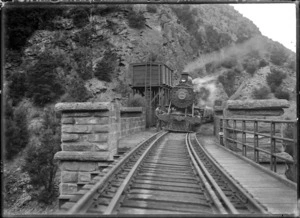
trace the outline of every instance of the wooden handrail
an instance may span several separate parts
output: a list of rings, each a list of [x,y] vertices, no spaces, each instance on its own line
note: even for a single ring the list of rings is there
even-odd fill
[[[276,120],[260,119],[253,119],[237,118],[223,118],[223,117],[219,119],[224,120],[231,120],[235,121],[233,120],[240,121],[256,121],[261,122],[272,123],[270,122],[279,123],[294,123],[298,121],[294,120]]]
[[[279,156],[275,151],[276,145],[276,141],[289,142],[294,143],[294,152],[296,152],[297,147],[297,138],[295,135],[297,127],[297,120],[278,120],[256,119],[229,118],[220,118],[220,127],[219,131],[224,133],[223,136],[223,142],[224,146],[228,147],[228,142],[232,143],[242,145],[242,155],[247,157],[247,147],[253,148],[254,152],[254,161],[259,163],[259,152],[262,152],[270,156],[270,169],[276,172],[276,168],[277,160],[280,159],[285,161],[290,164],[295,164],[297,160],[291,160],[287,158]],[[293,139],[276,136],[276,124],[283,124],[281,123],[288,124],[294,124],[293,132],[294,136]],[[270,142],[270,151],[260,147],[259,144],[258,136],[263,136],[271,139]],[[258,129],[258,123],[262,123],[260,122],[266,123],[270,123],[270,134],[264,133],[260,133]],[[248,133],[254,135],[253,142],[253,146],[246,143],[246,137]],[[253,130],[246,130],[246,122],[254,124]],[[237,140],[236,133],[242,133],[242,140]],[[236,122],[242,121],[242,128],[237,128]],[[231,121],[233,127],[229,127],[229,122]],[[233,135],[231,138],[229,130]]]

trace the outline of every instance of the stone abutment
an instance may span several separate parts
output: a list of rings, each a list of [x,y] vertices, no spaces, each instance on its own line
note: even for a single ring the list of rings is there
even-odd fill
[[[121,107],[117,104],[106,102],[98,102],[96,103],[86,102],[84,103],[58,103],[55,107],[56,111],[62,113],[61,126],[61,151],[55,154],[55,159],[59,161],[59,166],[61,171],[60,196],[62,198],[74,194],[78,191],[78,186],[90,182],[93,174],[99,174],[102,168],[114,160],[114,155],[117,154],[119,139],[130,134],[145,130],[145,113],[143,108],[139,107],[131,108],[125,107]]]

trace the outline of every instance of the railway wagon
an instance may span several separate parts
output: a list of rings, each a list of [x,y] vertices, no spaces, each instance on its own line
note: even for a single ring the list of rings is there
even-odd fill
[[[192,79],[187,72],[183,72],[180,80],[178,85],[172,88],[170,96],[170,101],[167,113],[157,114],[157,118],[166,123],[167,130],[177,132],[193,132],[201,123],[201,117],[200,113],[196,113],[195,106],[196,101],[192,83]]]
[[[159,62],[151,62],[149,63],[137,63],[131,64],[132,70],[132,86],[137,88],[137,87],[154,86],[154,87],[161,86],[167,86],[172,87],[173,85],[173,71],[171,68],[164,64]]]

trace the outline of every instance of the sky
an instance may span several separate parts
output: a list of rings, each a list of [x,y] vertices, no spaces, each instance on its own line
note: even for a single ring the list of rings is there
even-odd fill
[[[269,38],[282,44],[286,47],[295,52],[296,50],[296,9],[294,3],[282,4],[232,4],[232,6],[244,16],[251,20],[260,30],[261,33]]]

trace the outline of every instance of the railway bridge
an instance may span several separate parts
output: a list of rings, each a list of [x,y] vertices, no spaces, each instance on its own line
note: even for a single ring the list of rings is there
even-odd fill
[[[146,128],[144,108],[131,108],[121,107],[116,103],[60,103],[56,105],[56,110],[62,112],[62,136],[61,143],[62,150],[55,155],[55,159],[59,160],[61,176],[60,191],[60,214],[86,214],[90,215],[123,214],[196,214],[202,216],[209,214],[278,214],[299,215],[297,207],[297,122],[293,120],[282,120],[278,118],[289,105],[285,100],[255,100],[251,101],[228,101],[224,106],[215,106],[214,122],[203,124],[197,132],[188,134],[182,133],[169,133],[165,131],[158,132]],[[282,130],[289,128],[291,133],[288,138]],[[289,155],[283,151],[288,149],[293,151]],[[288,180],[286,175],[290,175]]]

